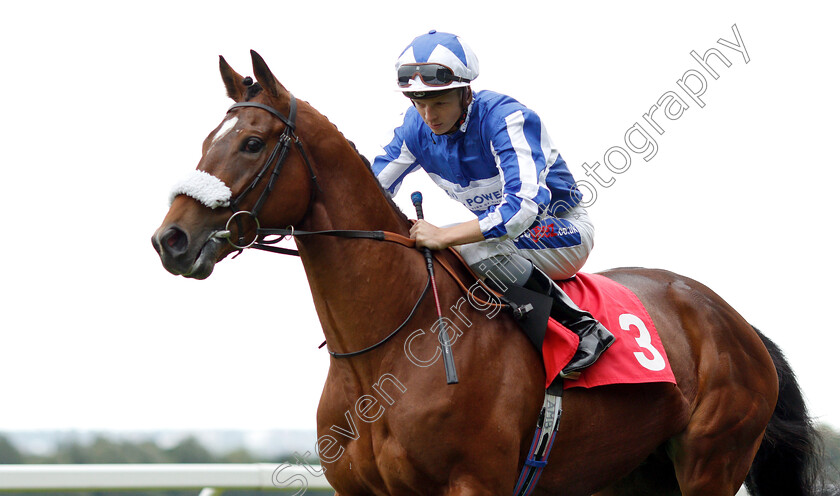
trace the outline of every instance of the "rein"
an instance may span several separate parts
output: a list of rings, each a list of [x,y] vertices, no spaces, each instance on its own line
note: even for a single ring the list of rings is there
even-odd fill
[[[341,230],[303,231],[292,229],[257,228],[258,240],[249,247],[275,253],[296,256],[300,256],[298,250],[272,246],[286,237],[321,235],[331,236],[349,239],[369,239],[377,241],[393,242],[409,248],[415,248],[415,241],[399,234],[387,231]],[[433,257],[455,281],[466,296],[485,306],[516,309],[515,305],[507,301],[504,296],[488,287],[476,276],[472,274],[485,291],[499,299],[502,303],[484,300],[475,296],[452,268],[438,252],[434,252]],[[429,290],[432,280],[429,273],[425,288],[403,323],[382,340],[373,345],[358,351],[343,353],[334,352],[328,349],[330,355],[337,358],[347,358],[363,354],[384,344],[392,338],[407,325],[416,312]],[[466,267],[470,269],[458,252],[450,247],[449,251]],[[270,240],[264,238],[268,236],[279,236]],[[326,340],[321,346],[325,346]]]
[[[299,256],[299,252],[296,250],[288,249],[272,246],[288,236],[295,237],[299,236],[324,235],[350,239],[369,239],[379,241],[386,241],[395,243],[412,248],[415,246],[415,241],[411,239],[393,232],[383,231],[345,230],[301,231],[293,228],[285,229],[257,228],[257,240],[251,247],[260,250]],[[265,239],[269,236],[280,236],[271,240]]]
[[[316,189],[321,190],[312,166],[301,141],[294,132],[297,106],[295,97],[291,94],[289,118],[270,106],[254,102],[237,102],[229,108],[228,112],[238,108],[251,107],[265,110],[282,121],[286,126],[266,162],[248,186],[230,202],[230,207],[233,212],[226,225],[224,231],[217,232],[216,237],[224,238],[241,253],[245,249],[250,248],[287,255],[300,256],[298,250],[272,246],[286,237],[321,235],[350,239],[366,239],[396,243],[409,248],[415,248],[415,240],[396,233],[385,231],[342,230],[302,231],[291,227],[287,229],[265,228],[259,227],[258,214],[274,187],[292,144],[296,145],[309,170],[312,182],[310,206],[314,199]],[[505,308],[516,308],[495,291],[486,286],[469,268],[456,250],[450,248],[450,252],[456,256],[488,294],[497,297],[502,303],[484,300],[475,296],[439,253],[435,253],[434,258],[452,277],[467,296],[484,305]],[[383,345],[399,333],[415,315],[433,283],[430,273],[425,287],[405,320],[395,329],[379,342],[358,351],[343,353],[338,353],[328,349],[329,354],[336,358],[348,358],[366,353]],[[253,209],[249,211],[238,209],[238,205],[247,194],[253,191],[271,167],[275,163],[268,183],[260,194]],[[241,215],[249,215],[256,225],[256,235],[252,241],[245,242]],[[235,219],[240,233],[236,243],[231,238],[230,225]],[[273,235],[277,238],[267,239]]]

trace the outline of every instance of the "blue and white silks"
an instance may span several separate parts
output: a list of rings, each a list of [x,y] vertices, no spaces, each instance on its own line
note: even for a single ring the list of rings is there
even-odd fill
[[[580,202],[581,196],[564,160],[554,146],[538,115],[511,97],[488,91],[475,93],[465,121],[456,132],[446,135],[433,135],[413,106],[406,112],[403,124],[395,130],[394,138],[384,149],[385,153],[375,159],[372,168],[384,188],[394,196],[406,175],[422,167],[437,185],[478,216],[480,228],[486,239],[517,238],[547,217],[562,217]]]

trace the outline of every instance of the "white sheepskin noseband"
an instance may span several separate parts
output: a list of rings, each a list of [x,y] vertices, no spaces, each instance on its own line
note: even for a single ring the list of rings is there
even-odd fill
[[[170,207],[176,196],[183,194],[191,197],[208,207],[212,209],[229,206],[232,193],[229,187],[224,184],[220,179],[206,172],[198,170],[194,170],[186,179],[176,184],[171,191],[169,199]]]

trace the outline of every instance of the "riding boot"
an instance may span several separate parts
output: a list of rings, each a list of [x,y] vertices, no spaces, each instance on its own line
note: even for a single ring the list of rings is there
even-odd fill
[[[615,336],[589,313],[579,308],[558,285],[539,269],[534,267],[530,277],[523,287],[551,296],[553,300],[551,312],[551,317],[580,337],[579,346],[571,361],[566,366],[561,373],[562,377],[577,372],[593,364],[605,350],[609,348],[615,340]]]

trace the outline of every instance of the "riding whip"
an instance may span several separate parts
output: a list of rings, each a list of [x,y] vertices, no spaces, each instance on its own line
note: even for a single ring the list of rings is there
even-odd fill
[[[449,337],[442,314],[434,273],[432,253],[430,249],[424,247],[423,252],[430,277],[438,318],[438,333],[442,351],[447,384],[458,384],[458,379]],[[416,210],[418,221],[424,218],[422,207],[422,194],[418,191],[412,193],[411,198]]]

